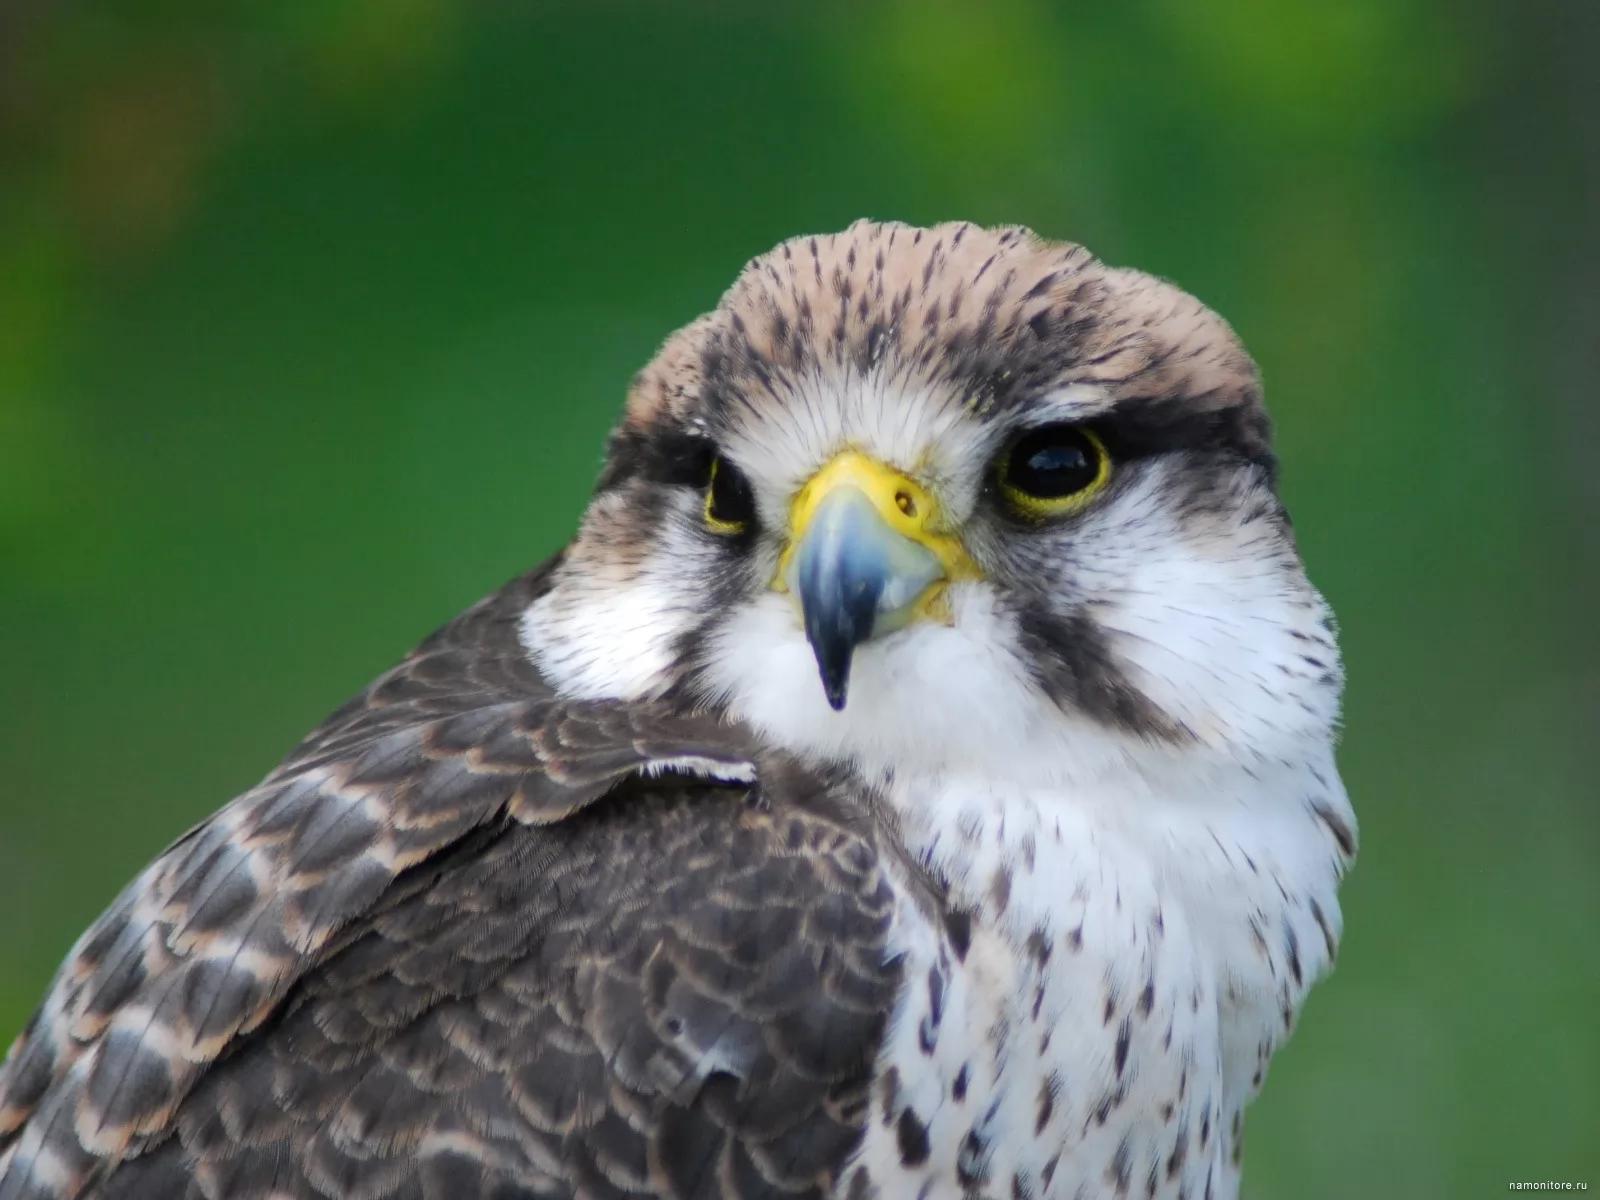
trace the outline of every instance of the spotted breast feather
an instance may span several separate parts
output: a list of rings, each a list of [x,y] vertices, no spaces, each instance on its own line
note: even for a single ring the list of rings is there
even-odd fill
[[[263,782],[184,836],[142,873],[76,946],[0,1072],[0,1200],[72,1197],[824,1196],[861,1139],[874,1063],[899,982],[886,942],[897,900],[854,798],[786,760],[759,753],[737,726],[634,704],[560,701],[515,647],[515,620],[545,584],[544,570],[515,582],[450,624],[330,719]]]

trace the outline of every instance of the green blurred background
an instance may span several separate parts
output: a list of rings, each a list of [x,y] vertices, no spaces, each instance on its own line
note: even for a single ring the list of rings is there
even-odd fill
[[[1347,888],[1347,946],[1251,1116],[1246,1191],[1252,1197],[1485,1196],[1517,1178],[1600,1179],[1600,787],[1595,780],[1600,403],[1600,6],[1592,0],[1144,0],[1067,6],[1031,0],[818,4],[471,4],[448,0],[298,0],[267,5],[171,0],[103,8],[12,1],[0,7],[0,1041],[21,1026],[62,953],[129,876],[176,834],[261,775],[302,732],[439,622],[557,547],[573,528],[626,382],[668,332],[712,305],[745,260],[789,234],[836,229],[858,216],[1019,223],[1177,280],[1231,318],[1263,366],[1280,431],[1285,489],[1312,573],[1340,613],[1351,678],[1343,766],[1362,819],[1363,856]]]

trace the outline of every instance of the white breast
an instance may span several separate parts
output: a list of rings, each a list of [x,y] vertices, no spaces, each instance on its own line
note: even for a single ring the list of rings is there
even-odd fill
[[[890,799],[904,820],[908,848],[950,882],[955,920],[934,923],[909,899],[898,914],[894,948],[903,955],[905,990],[883,1051],[869,1132],[840,1192],[875,1188],[884,1197],[1130,1195],[1221,1199],[1237,1195],[1241,1115],[1310,985],[1329,965],[1339,926],[1334,890],[1343,862],[1334,837],[1312,810],[1275,793],[1271,804],[1251,803],[1263,782],[1240,774],[1235,793],[1214,789],[1172,797],[1028,791],[976,779],[896,783]]]

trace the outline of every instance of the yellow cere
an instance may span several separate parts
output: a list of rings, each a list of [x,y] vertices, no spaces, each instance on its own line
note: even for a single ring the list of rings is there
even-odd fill
[[[782,554],[773,586],[775,590],[786,591],[785,577],[793,551],[803,537],[824,498],[840,486],[853,486],[867,496],[884,522],[895,532],[930,549],[944,568],[945,580],[931,589],[918,605],[921,615],[944,619],[947,615],[943,602],[943,583],[982,578],[982,572],[968,554],[962,542],[950,528],[933,493],[908,476],[854,449],[838,454],[805,484],[791,506],[788,542]]]
[[[1027,493],[1009,483],[1003,465],[999,479],[1001,491],[1008,504],[1021,516],[1038,521],[1074,514],[1083,510],[1098,493],[1109,483],[1112,472],[1111,457],[1102,440],[1090,430],[1080,428],[1077,432],[1092,445],[1097,459],[1097,470],[1094,478],[1088,485],[1073,493],[1058,497],[1042,497]]]

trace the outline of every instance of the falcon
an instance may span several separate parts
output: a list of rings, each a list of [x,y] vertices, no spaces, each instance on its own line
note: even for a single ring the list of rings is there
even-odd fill
[[[860,223],[835,236],[797,238],[750,262],[715,310],[674,335],[633,383],[580,531],[564,551],[455,618],[310,734],[266,779],[184,835],[140,874],[75,946],[0,1071],[0,1200],[69,1198],[843,1197],[1235,1197],[1245,1112],[1341,935],[1337,888],[1355,852],[1355,821],[1333,760],[1342,673],[1329,610],[1306,578],[1282,501],[1257,370],[1223,319],[1172,285],[1022,230]]]

